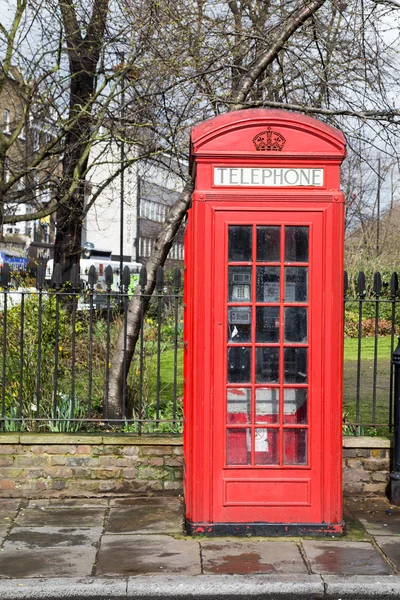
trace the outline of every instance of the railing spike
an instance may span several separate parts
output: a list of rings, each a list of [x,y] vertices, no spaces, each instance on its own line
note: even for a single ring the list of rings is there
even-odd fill
[[[88,284],[91,289],[93,289],[97,279],[97,274],[96,269],[94,265],[91,265],[89,269],[88,278]]]
[[[60,289],[62,284],[62,269],[60,263],[56,263],[54,267],[54,284],[56,288],[56,289]]]
[[[9,287],[10,279],[10,266],[8,263],[4,263],[2,268],[1,271],[1,284],[3,288],[7,288]]]
[[[113,270],[111,265],[108,265],[105,269],[105,283],[108,290],[110,290],[112,286],[113,282]]]
[[[130,283],[131,276],[129,267],[127,265],[123,268],[122,277],[122,283],[123,287],[127,289],[129,287]]]
[[[147,284],[147,272],[146,267],[143,266],[140,271],[139,280],[139,284],[143,289]]]
[[[45,272],[43,263],[39,263],[37,267],[36,282],[37,289],[41,290],[43,287],[45,280]]]
[[[344,295],[346,296],[349,286],[348,275],[347,271],[344,271]]]
[[[157,268],[156,277],[156,286],[159,292],[160,292],[163,290],[164,286],[164,271],[162,267],[162,266],[159,265]]]
[[[397,294],[399,288],[398,283],[398,276],[397,272],[393,272],[391,277],[390,284],[390,289],[392,293],[394,296]]]
[[[75,264],[72,266],[71,273],[71,281],[72,287],[76,289],[79,288],[79,282],[80,278],[79,269],[77,264]]]
[[[373,292],[374,290],[375,295],[379,295],[381,291],[382,285],[382,281],[380,272],[376,272],[374,275]]]
[[[357,287],[359,296],[363,296],[365,293],[366,286],[365,275],[363,271],[360,271],[358,277],[358,283]]]

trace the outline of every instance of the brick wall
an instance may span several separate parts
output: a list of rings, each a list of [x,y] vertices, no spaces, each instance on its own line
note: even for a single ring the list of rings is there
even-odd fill
[[[24,434],[0,434],[0,497],[20,497],[39,498],[67,496],[82,497],[133,494],[149,494],[153,493],[178,494],[182,492],[182,478],[183,458],[182,441],[180,437],[142,437],[60,434]]]
[[[182,494],[182,477],[183,459],[182,440],[180,436],[141,437],[126,435],[35,434],[24,433],[20,434],[5,433],[0,435],[0,497],[19,497],[40,498],[66,496],[79,497],[141,494]],[[343,486],[345,495],[370,494],[384,494],[389,479],[391,442],[387,438],[361,437],[343,437]]]

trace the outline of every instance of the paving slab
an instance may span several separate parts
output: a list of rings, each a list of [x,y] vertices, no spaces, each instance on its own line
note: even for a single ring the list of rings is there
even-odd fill
[[[225,541],[201,541],[203,574],[240,574],[245,575],[261,573],[298,573],[307,574],[307,569],[297,546],[294,542],[279,542],[259,541],[255,542],[241,541],[236,543],[231,540]]]
[[[7,524],[3,522],[8,522],[15,518],[19,509],[21,502],[20,500],[16,500],[0,499],[0,528]]]
[[[182,503],[177,499],[173,502],[149,502],[145,501],[129,506],[111,508],[105,530],[105,534],[145,534],[149,533],[164,534],[183,533],[183,510]]]
[[[102,538],[100,549],[97,559],[96,574],[102,576],[165,574],[174,574],[201,575],[200,554],[199,543],[187,538],[178,540],[168,536],[158,535],[109,535]]]
[[[392,571],[370,542],[311,541],[307,540],[302,542],[303,547],[307,558],[311,566],[312,572],[320,574],[359,575],[391,575]]]
[[[400,534],[400,515],[390,515],[379,513],[381,514],[377,514],[361,516],[357,515],[356,517],[369,534],[375,536],[391,536]]]
[[[4,551],[15,549],[59,548],[80,546],[97,547],[102,533],[102,527],[74,528],[44,527],[14,527],[8,536],[4,546]]]
[[[85,546],[66,547],[56,550],[53,548],[36,548],[34,552],[30,548],[24,549],[15,548],[4,550],[0,554],[0,577],[16,577],[20,578],[29,577],[42,577],[49,578],[68,577],[87,576],[91,574],[96,555],[96,548],[91,546],[83,545]]]
[[[396,569],[400,571],[400,536],[376,536],[374,539],[384,554],[389,558],[391,562],[395,565]]]
[[[0,499],[0,515],[5,511],[17,511],[21,503],[21,499]]]
[[[75,527],[98,527],[103,525],[104,516],[107,509],[106,507],[98,508],[87,508],[83,510],[80,506],[67,508],[26,508],[20,511],[15,522],[19,526],[39,527],[48,526],[55,526],[68,528]]]
[[[105,498],[68,498],[53,498],[51,499],[43,499],[29,500],[28,508],[68,508],[72,507],[87,508],[92,508],[107,507],[109,503],[109,500]]]
[[[351,501],[347,500],[346,505],[346,511],[358,520],[370,535],[393,535],[400,534],[400,507],[391,505],[387,498],[361,498]]]
[[[358,496],[356,497],[348,497],[344,498],[344,508],[354,514],[360,511],[362,512],[369,511],[375,511],[391,507],[400,511],[400,507],[393,507],[387,498],[383,496]]]

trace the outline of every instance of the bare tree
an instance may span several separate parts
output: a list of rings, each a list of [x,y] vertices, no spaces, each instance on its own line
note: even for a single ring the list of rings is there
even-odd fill
[[[130,121],[128,126],[121,122],[119,107],[122,87],[130,85],[137,75],[134,63],[143,51],[149,27],[144,24],[140,35],[133,37],[118,8],[111,13],[108,0],[95,0],[89,8],[84,3],[67,0],[44,0],[35,8],[22,0],[18,0],[10,24],[0,26],[0,51],[3,55],[0,73],[0,105],[9,107],[10,119],[9,128],[0,130],[0,233],[4,224],[38,219],[57,213],[57,230],[55,246],[55,260],[63,265],[63,281],[69,281],[72,265],[80,261],[82,224],[89,205],[85,204],[86,182],[95,166],[89,156],[95,144],[123,139],[126,144],[136,145],[140,141],[140,152],[126,153],[126,163],[119,164],[91,198],[92,203],[107,185],[134,161],[157,151],[149,136],[145,145],[141,133],[143,123]],[[22,213],[14,208],[28,204],[31,209],[29,213]],[[125,60],[121,62],[120,47],[125,48]]]

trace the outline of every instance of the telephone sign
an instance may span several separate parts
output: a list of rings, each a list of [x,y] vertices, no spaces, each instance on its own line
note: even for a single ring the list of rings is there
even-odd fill
[[[185,250],[185,488],[186,526],[188,533],[210,535],[240,535],[329,534],[342,532],[341,473],[342,312],[344,196],[340,191],[340,166],[346,151],[342,133],[312,118],[284,111],[253,109],[219,116],[193,128],[190,163],[196,183],[186,231]]]

